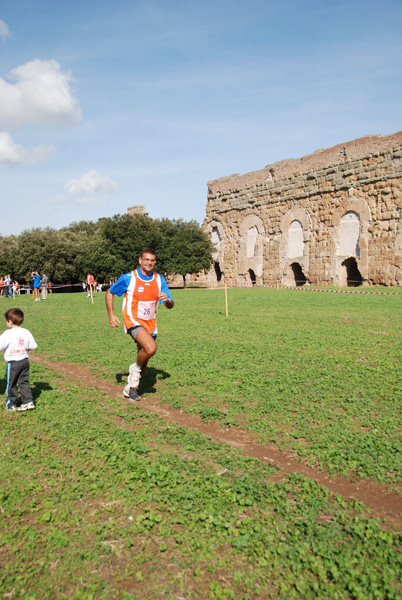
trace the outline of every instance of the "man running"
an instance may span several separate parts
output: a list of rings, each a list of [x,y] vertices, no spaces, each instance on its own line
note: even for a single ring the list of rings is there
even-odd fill
[[[146,369],[149,360],[157,351],[156,339],[157,335],[156,312],[159,303],[165,305],[169,309],[173,308],[174,303],[166,282],[162,276],[153,272],[156,260],[156,252],[151,248],[145,248],[139,258],[139,268],[123,275],[106,291],[106,303],[109,319],[109,325],[114,328],[118,328],[120,321],[113,311],[114,294],[120,297],[124,294],[123,307],[123,315],[125,332],[129,333],[137,344],[137,358],[135,363],[130,366],[129,371],[128,382],[124,389],[123,396],[133,401],[141,400],[138,390],[140,379]]]

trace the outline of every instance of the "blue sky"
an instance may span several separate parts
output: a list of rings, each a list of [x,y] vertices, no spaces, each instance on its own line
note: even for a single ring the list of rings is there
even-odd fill
[[[62,227],[78,221],[125,213],[129,205],[145,205],[151,217],[204,221],[208,181],[235,173],[246,173],[287,158],[294,158],[369,134],[390,134],[402,130],[402,0],[339,0],[249,0],[245,2],[221,0],[148,0],[80,1],[58,2],[54,0],[1,0],[0,7],[0,192],[2,207],[0,233],[7,236],[34,227]]]

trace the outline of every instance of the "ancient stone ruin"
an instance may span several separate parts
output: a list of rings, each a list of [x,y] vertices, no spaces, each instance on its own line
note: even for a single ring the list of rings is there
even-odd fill
[[[143,215],[148,216],[145,205],[133,205],[135,206],[128,207],[127,210],[127,214],[133,216],[140,214]]]
[[[216,281],[229,280],[262,284],[301,285],[358,285],[365,284],[402,285],[402,132],[387,136],[375,135],[366,137],[315,152],[299,159],[286,160],[269,165],[262,170],[242,175],[233,175],[208,182],[207,214],[203,227],[210,234],[216,249],[213,268],[207,278]]]

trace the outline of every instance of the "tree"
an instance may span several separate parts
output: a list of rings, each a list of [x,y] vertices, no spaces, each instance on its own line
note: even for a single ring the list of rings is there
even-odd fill
[[[51,281],[60,283],[65,282],[75,282],[77,278],[77,262],[79,250],[76,235],[67,229],[63,229],[58,231],[50,228],[36,228],[22,232],[18,237],[17,250],[13,262],[13,269],[14,277],[23,282],[29,282],[31,272],[36,270],[46,273]]]
[[[115,256],[115,261],[112,276],[115,277],[119,275],[123,272],[127,272],[133,269],[138,263],[138,258],[141,252],[144,247],[154,247],[158,240],[158,231],[154,220],[145,215],[117,215],[112,218],[101,219],[102,226],[100,234],[110,255]]]
[[[170,235],[166,237],[166,228],[168,224],[163,223],[161,228],[165,228],[165,235],[162,237],[167,244],[166,259],[164,266],[167,273],[172,274],[180,274],[183,278],[183,284],[186,288],[186,275],[201,272],[199,271],[209,269],[213,261],[212,254],[214,249],[211,241],[208,235],[203,231],[198,223],[194,220],[186,222],[182,220],[172,221],[172,227],[170,227]]]
[[[5,276],[3,275],[10,274],[14,279],[16,276],[14,270],[14,265],[15,257],[18,251],[18,237],[14,236],[4,237],[0,236],[0,275]]]
[[[0,239],[0,272],[4,274],[9,273],[20,282],[29,282],[31,271],[45,272],[53,283],[76,283],[84,280],[88,272],[92,272],[98,281],[109,281],[137,267],[139,254],[146,247],[153,247],[157,254],[157,270],[168,275],[181,274],[185,287],[187,274],[196,273],[203,269],[208,269],[211,265],[213,248],[209,238],[195,221],[172,220],[166,219],[154,220],[144,215],[116,215],[111,218],[101,218],[96,223],[81,221],[59,230],[37,228],[24,231],[19,235]]]

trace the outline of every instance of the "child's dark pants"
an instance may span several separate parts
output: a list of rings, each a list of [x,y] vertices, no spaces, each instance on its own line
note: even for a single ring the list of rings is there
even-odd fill
[[[22,404],[25,404],[29,402],[33,402],[32,394],[29,383],[29,362],[28,357],[20,361],[10,361],[7,365],[7,381],[6,394],[7,398],[6,407],[15,406],[17,407],[19,403],[18,398],[18,391],[17,384],[20,391]]]

